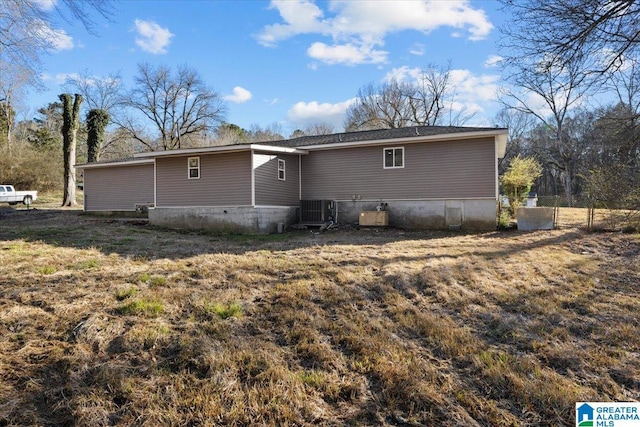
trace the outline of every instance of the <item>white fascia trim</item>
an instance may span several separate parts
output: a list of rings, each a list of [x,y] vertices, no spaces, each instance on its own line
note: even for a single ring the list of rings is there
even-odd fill
[[[194,148],[174,150],[158,151],[133,154],[135,158],[146,158],[150,157],[154,158],[161,157],[174,157],[188,155],[196,155],[237,152],[250,151],[256,151],[278,153],[301,154],[307,154],[307,151],[296,148],[284,147],[256,144],[249,144],[240,146],[234,145],[210,147]]]
[[[369,140],[349,142],[326,144],[304,146],[298,147],[304,150],[315,151],[366,146],[389,145],[389,146],[415,143],[444,141],[472,139],[486,137],[499,137],[505,134],[505,143],[508,129],[495,129],[497,130],[483,131],[460,132],[456,133],[421,136],[417,136],[402,138],[395,138],[375,140]]]
[[[74,168],[79,169],[84,169],[105,168],[117,166],[132,166],[148,164],[153,164],[155,160],[151,159],[145,159],[141,160],[134,160],[114,162],[98,163],[89,163],[74,165]]]
[[[277,153],[288,154],[308,154],[308,151],[295,147],[288,147],[272,146],[257,144],[252,144],[251,146],[252,150],[273,153],[273,152]]]
[[[496,144],[497,158],[503,159],[505,155],[508,137],[508,133],[504,133],[496,136]]]

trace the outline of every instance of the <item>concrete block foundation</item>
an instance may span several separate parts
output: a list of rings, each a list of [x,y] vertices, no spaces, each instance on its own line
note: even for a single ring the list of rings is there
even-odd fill
[[[155,208],[149,209],[149,223],[153,225],[171,228],[200,229],[223,233],[269,234],[278,232],[278,224],[283,224],[283,229],[298,221],[298,207],[177,207],[175,208]]]
[[[448,200],[391,201],[382,201],[388,203],[385,209],[389,214],[389,226],[410,229],[455,229],[478,230],[496,230],[496,200],[492,199],[454,200]],[[336,203],[337,209],[337,223],[343,223],[358,224],[360,211],[375,211],[381,201],[339,201]]]

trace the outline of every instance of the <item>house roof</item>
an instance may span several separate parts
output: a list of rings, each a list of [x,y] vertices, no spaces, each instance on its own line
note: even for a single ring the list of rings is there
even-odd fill
[[[302,150],[295,147],[289,147],[281,145],[276,145],[264,142],[259,144],[253,143],[217,146],[169,150],[149,152],[139,153],[134,155],[135,159],[145,158],[167,157],[204,154],[224,152],[233,152],[255,150],[276,153],[299,154],[307,154],[306,150]]]
[[[426,136],[430,139],[458,139],[485,136],[494,136],[508,133],[506,128],[473,127],[441,126],[414,126],[404,128],[382,129],[331,134],[327,135],[305,136],[285,140],[262,142],[256,144],[267,144],[273,146],[293,147],[304,148],[318,147],[326,145],[359,145],[363,143],[384,142],[395,139],[417,139],[424,140]]]

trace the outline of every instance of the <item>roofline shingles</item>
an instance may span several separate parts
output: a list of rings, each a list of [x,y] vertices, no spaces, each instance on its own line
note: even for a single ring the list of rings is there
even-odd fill
[[[306,136],[290,139],[271,141],[257,142],[256,144],[270,145],[288,147],[298,147],[344,143],[416,137],[419,136],[430,136],[451,134],[456,133],[470,132],[493,131],[500,130],[503,128],[475,127],[443,126],[415,126],[411,127],[362,131],[339,133],[324,135]]]

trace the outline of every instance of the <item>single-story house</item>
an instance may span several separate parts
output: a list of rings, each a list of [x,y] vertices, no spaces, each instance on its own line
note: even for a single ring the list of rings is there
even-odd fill
[[[84,210],[88,212],[132,211],[149,206],[149,223],[161,226],[210,229],[222,231],[269,233],[297,222],[323,222],[331,220],[341,223],[358,223],[362,211],[387,211],[389,225],[406,228],[426,229],[433,228],[495,229],[498,194],[498,159],[504,156],[508,129],[493,128],[434,126],[420,126],[407,128],[377,130],[302,137],[278,141],[140,153],[128,160],[76,165],[84,174]]]

